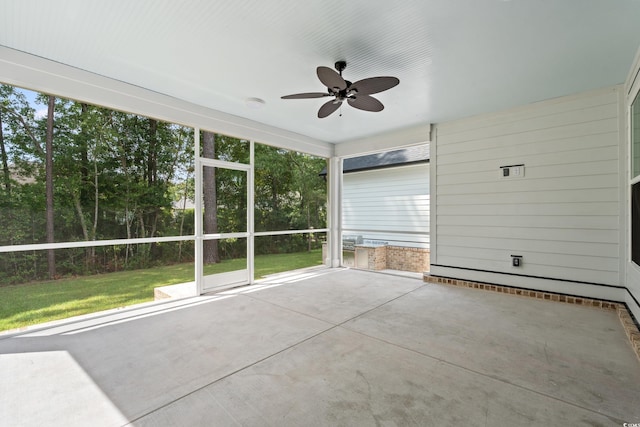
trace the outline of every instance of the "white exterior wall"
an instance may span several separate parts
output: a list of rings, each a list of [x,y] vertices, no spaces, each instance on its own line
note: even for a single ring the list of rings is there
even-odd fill
[[[624,290],[620,273],[621,236],[620,221],[621,192],[620,153],[623,146],[620,112],[623,96],[621,87],[613,87],[587,93],[545,101],[501,112],[437,125],[432,150],[432,194],[434,198],[431,261],[431,274],[624,301]],[[500,166],[524,164],[524,178],[502,178]],[[523,266],[511,267],[511,254],[523,256]]]
[[[429,163],[356,172],[344,173],[343,179],[342,222],[344,235],[361,235],[365,238],[376,240],[387,241],[391,245],[425,248],[429,248],[430,199],[429,194]]]
[[[626,270],[626,275],[625,280],[628,293],[626,300],[627,305],[637,319],[640,319],[640,267],[631,261],[630,245],[630,241],[627,241],[624,258]],[[625,137],[626,142],[625,146],[626,158],[630,160],[625,163],[625,172],[623,182],[626,199],[624,205],[624,224],[626,228],[625,236],[630,236],[630,215],[631,209],[629,195],[630,195],[631,161],[631,154],[629,120]],[[629,114],[631,104],[635,98],[640,92],[640,49],[639,49],[633,66],[630,72],[627,80],[625,93],[626,97],[625,104],[625,114]],[[639,182],[638,178],[634,178],[633,182]]]

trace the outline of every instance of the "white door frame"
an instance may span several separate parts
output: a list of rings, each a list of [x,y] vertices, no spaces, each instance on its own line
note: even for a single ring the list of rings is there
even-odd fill
[[[249,284],[253,283],[254,261],[254,226],[253,222],[254,216],[254,185],[253,181],[254,175],[254,143],[250,140],[250,164],[244,164],[200,157],[200,129],[195,128],[194,132],[195,173],[195,231],[195,281],[197,293],[199,295],[216,287]],[[247,209],[246,228],[245,232],[226,233],[204,234],[204,226],[202,217],[203,203],[202,199],[203,189],[203,173],[204,167],[213,167],[246,172],[247,192],[246,197]],[[246,252],[247,265],[246,269],[232,272],[215,275],[218,279],[218,284],[209,287],[203,271],[203,240],[215,239],[217,240],[225,238],[247,238],[247,244]]]

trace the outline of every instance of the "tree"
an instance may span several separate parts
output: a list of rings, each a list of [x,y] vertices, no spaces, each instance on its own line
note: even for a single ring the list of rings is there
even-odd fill
[[[58,241],[63,242],[182,235],[194,231],[194,213],[183,201],[197,197],[204,197],[204,211],[195,214],[203,215],[205,234],[245,231],[247,227],[247,173],[233,169],[206,167],[204,171],[204,194],[195,196],[193,181],[193,129],[140,116],[41,94],[36,96],[37,103],[48,106],[45,116],[37,115],[25,96],[29,92],[0,84],[0,245],[15,245]],[[256,231],[293,230],[323,228],[326,223],[324,183],[317,175],[325,160],[257,143],[255,173]],[[69,248],[62,251],[48,251],[0,253],[0,283],[14,283],[47,277],[145,267],[182,258],[182,245],[191,246],[193,242],[163,242],[152,244],[128,244],[100,247]],[[202,132],[202,156],[232,162],[249,163],[249,141],[210,132]],[[309,249],[315,241],[310,235],[291,234],[256,239],[257,253],[291,252]],[[226,239],[205,241],[205,263],[211,263],[234,257],[245,257],[246,239]]]
[[[292,153],[289,157],[294,174],[294,186],[299,205],[294,211],[297,218],[291,218],[297,221],[307,229],[320,228],[324,228],[326,221],[326,185],[324,181],[318,174],[318,170],[327,165],[325,160],[298,153]],[[312,234],[308,234],[308,245],[307,250],[311,252],[312,246]]]
[[[10,166],[9,151],[7,147],[12,145],[12,138],[18,131],[22,127],[26,134],[31,135],[35,147],[40,145],[33,135],[32,124],[28,122],[33,118],[33,111],[29,106],[23,94],[17,91],[14,87],[7,85],[0,85],[0,160],[2,164],[2,186],[8,199],[10,199],[12,186],[12,171]],[[9,131],[6,139],[4,130],[5,125]]]
[[[203,174],[204,234],[210,234],[218,232],[216,179],[215,174],[215,168],[205,166]],[[205,240],[203,243],[204,250],[203,259],[204,264],[218,263],[220,260],[217,240]],[[216,134],[207,131],[203,131],[202,140],[203,158],[215,158],[215,146]]]
[[[41,94],[36,97],[38,103],[49,106],[44,116],[38,116],[25,97],[29,92],[0,84],[0,245],[53,242],[51,229],[55,230],[55,241],[71,241],[149,237],[180,234],[181,225],[193,229],[192,220],[184,221],[185,211],[180,215],[172,206],[173,189],[179,180],[184,189],[184,179],[190,179],[186,171],[193,160],[193,130],[148,118],[58,98],[54,99],[52,112],[49,97]],[[100,247],[74,248],[56,252],[56,275],[77,274],[147,266],[163,257],[175,261],[174,251],[163,251],[180,243],[159,243]],[[0,254],[0,283],[17,282],[49,276],[47,257],[48,250],[29,252],[13,252]]]
[[[2,164],[2,169],[3,183],[5,190],[6,194],[10,199],[11,193],[11,176],[9,168],[8,159],[8,154],[6,148],[4,137],[3,128],[2,113],[2,109],[0,109],[0,156]]]

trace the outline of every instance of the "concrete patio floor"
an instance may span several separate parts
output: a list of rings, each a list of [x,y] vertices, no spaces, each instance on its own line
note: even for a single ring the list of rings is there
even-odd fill
[[[15,426],[306,426],[429,425],[500,426],[619,426],[640,421],[640,366],[614,312],[470,289],[423,283],[417,279],[346,269],[322,269],[298,276],[286,275],[252,286],[212,295],[154,304],[73,320],[0,338],[0,425]]]

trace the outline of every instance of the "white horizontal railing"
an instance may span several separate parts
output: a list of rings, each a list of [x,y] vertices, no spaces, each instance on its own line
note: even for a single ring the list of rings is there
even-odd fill
[[[0,253],[28,251],[38,250],[59,249],[108,246],[152,243],[182,241],[191,241],[195,240],[195,236],[176,236],[122,239],[103,240],[83,241],[48,243],[34,244],[16,245],[0,246]]]
[[[346,228],[342,228],[342,237],[353,235],[361,235],[364,239],[376,241],[389,241],[392,246],[403,246],[430,249],[430,233],[417,231],[381,230]]]
[[[281,235],[294,234],[315,233],[328,232],[329,229],[325,228],[321,229],[316,229],[294,230],[287,230],[275,231],[255,232],[253,236],[260,236]]]
[[[32,251],[37,250],[62,249],[109,246],[139,244],[169,242],[184,241],[194,241],[196,236],[191,235],[187,236],[171,236],[142,238],[80,241],[13,245],[0,246],[0,253]],[[329,232],[327,228],[321,229],[289,230],[277,231],[255,232],[253,236],[262,236],[313,233]],[[205,234],[202,239],[209,240],[231,238],[248,238],[251,233],[243,232],[237,233],[227,233]]]

